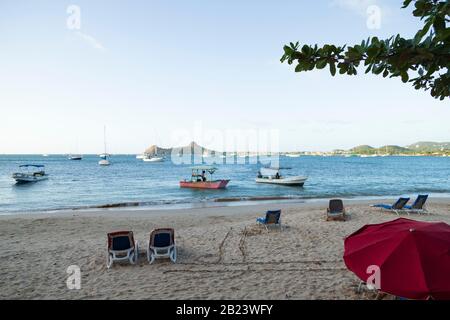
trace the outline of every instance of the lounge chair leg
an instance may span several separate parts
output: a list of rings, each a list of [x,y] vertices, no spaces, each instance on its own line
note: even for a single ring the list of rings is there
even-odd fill
[[[357,293],[361,293],[362,285],[365,283],[361,281],[360,282],[357,289]]]
[[[171,252],[170,257],[171,261],[174,263],[176,263],[177,255],[176,247],[174,247]]]
[[[107,268],[110,269],[113,263],[113,260],[110,253],[108,253],[107,256]]]
[[[147,256],[149,264],[152,264],[154,262],[155,258],[154,253],[153,255],[153,250],[148,247]]]

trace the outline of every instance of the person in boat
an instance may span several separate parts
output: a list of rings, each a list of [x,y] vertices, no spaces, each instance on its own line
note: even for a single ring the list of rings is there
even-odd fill
[[[205,173],[206,173],[204,169],[202,172],[201,178],[203,182],[207,182],[206,181]]]
[[[280,179],[280,175],[278,171],[275,176],[275,179]]]

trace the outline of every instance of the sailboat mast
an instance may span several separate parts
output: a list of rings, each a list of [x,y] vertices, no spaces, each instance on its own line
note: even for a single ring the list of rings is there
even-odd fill
[[[104,153],[106,157],[106,126],[104,126]]]

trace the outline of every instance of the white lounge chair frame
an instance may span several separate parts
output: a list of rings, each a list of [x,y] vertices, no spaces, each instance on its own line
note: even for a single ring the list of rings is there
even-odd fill
[[[114,262],[124,261],[128,260],[133,265],[137,263],[139,252],[139,246],[138,241],[134,241],[134,247],[126,250],[117,250],[109,249],[108,247],[107,254],[107,268],[110,269]]]
[[[149,241],[148,239],[147,242],[147,259],[149,263],[150,264],[151,264],[158,258],[170,258],[170,260],[174,263],[176,263],[177,257],[177,251],[175,239],[173,240],[173,244],[169,246],[165,247],[155,247],[150,245],[152,236],[155,231],[158,232],[165,230],[163,229],[158,229],[151,232]]]

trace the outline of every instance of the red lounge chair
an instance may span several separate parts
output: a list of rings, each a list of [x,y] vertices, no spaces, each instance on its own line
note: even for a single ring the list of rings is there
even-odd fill
[[[132,264],[136,264],[138,257],[139,250],[138,247],[138,242],[134,241],[133,232],[131,231],[118,231],[116,232],[108,233],[108,241],[107,264],[107,268],[110,268],[115,261],[124,261],[128,260]]]
[[[152,264],[156,258],[169,258],[175,264],[177,257],[177,252],[176,245],[174,237],[174,229],[170,228],[160,228],[153,230],[150,234],[150,238],[148,242],[147,249],[147,258],[149,263]]]

